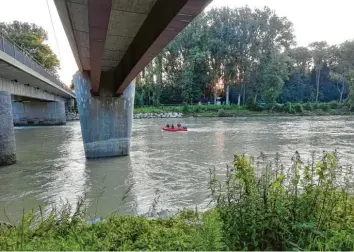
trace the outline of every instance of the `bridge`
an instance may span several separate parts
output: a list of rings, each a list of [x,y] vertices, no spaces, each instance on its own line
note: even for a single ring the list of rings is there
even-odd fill
[[[57,77],[50,73],[25,51],[0,33],[0,133],[0,165],[12,164],[16,161],[15,142],[13,125],[58,125],[66,123],[66,108],[74,101],[75,97],[74,92],[64,85]]]
[[[87,158],[94,158],[127,155],[129,154],[135,91],[134,80],[141,70],[183,29],[209,4],[212,0],[54,0],[80,72],[74,74],[74,83],[77,100],[85,152]]]

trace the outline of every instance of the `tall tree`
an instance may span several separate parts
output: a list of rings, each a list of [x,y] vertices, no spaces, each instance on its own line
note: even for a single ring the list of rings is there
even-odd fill
[[[273,11],[266,7],[262,9],[251,9],[247,7],[234,9],[230,8],[213,9],[199,16],[169,44],[166,49],[147,66],[141,80],[141,87],[137,88],[137,96],[142,95],[144,104],[166,104],[197,103],[200,99],[216,101],[216,96],[227,96],[224,100],[239,104],[252,103],[263,101],[273,105],[277,102],[329,101],[338,99],[342,103],[348,94],[349,80],[349,72],[353,70],[354,58],[354,42],[350,41],[338,46],[329,46],[325,41],[315,42],[308,47],[291,47],[295,45],[292,23],[284,17],[280,17]]]
[[[180,95],[183,103],[189,103],[198,102],[201,97],[205,94],[205,91],[210,84],[210,72],[213,71],[209,69],[210,56],[208,48],[207,25],[205,15],[201,15],[186,29],[166,48],[165,53],[166,62],[163,69],[166,71],[166,83],[172,86],[175,86],[175,90],[180,90]]]
[[[325,41],[321,41],[319,42],[314,42],[309,45],[310,49],[312,50],[312,54],[314,66],[316,74],[316,94],[315,101],[318,102],[319,100],[320,84],[321,72],[325,66],[327,62],[329,56],[328,55],[329,46],[327,42]]]
[[[263,68],[262,75],[262,96],[264,99],[264,101],[271,105],[271,110],[273,109],[280,94],[284,85],[284,81],[288,79],[289,72],[288,71],[289,58],[284,54],[277,53],[272,55],[270,60],[264,63],[267,65]]]
[[[349,76],[349,82],[348,80],[349,86],[349,92],[347,101],[350,107],[349,106],[349,110],[353,110],[352,109],[354,105],[354,71],[350,71]]]
[[[312,61],[312,56],[311,52],[308,48],[304,47],[297,47],[290,50],[289,51],[289,56],[293,59],[294,65],[295,70],[302,73],[306,73],[309,72],[311,63]]]
[[[24,49],[44,67],[53,74],[56,74],[60,66],[60,63],[57,57],[50,48],[45,42],[48,38],[47,32],[41,27],[35,24],[31,24],[26,22],[13,21],[12,23],[0,23],[0,31],[7,37],[18,45]]]

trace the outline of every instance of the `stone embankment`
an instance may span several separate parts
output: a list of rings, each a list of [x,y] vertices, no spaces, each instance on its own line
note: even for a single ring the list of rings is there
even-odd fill
[[[139,119],[156,118],[179,118],[183,117],[183,114],[181,113],[174,112],[170,112],[168,113],[144,113],[134,114],[134,119]]]

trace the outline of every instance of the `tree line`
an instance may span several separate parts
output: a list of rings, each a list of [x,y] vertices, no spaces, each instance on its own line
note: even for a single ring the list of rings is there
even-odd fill
[[[327,102],[336,100],[340,103],[346,101],[351,104],[354,99],[354,41],[346,41],[339,45],[330,45],[325,41],[312,42],[308,47],[297,47],[292,22],[285,17],[281,17],[268,7],[261,9],[253,9],[246,7],[233,9],[226,7],[213,9],[199,16],[158,55],[144,70],[137,78],[136,97],[136,105],[185,104],[193,104],[202,101],[216,102],[217,97],[223,97],[223,102],[241,105],[252,104],[263,102],[270,104],[293,102]]]

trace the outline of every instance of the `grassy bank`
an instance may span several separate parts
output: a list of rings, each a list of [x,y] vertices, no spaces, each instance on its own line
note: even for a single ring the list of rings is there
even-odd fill
[[[297,103],[277,104],[272,108],[266,107],[248,106],[224,105],[220,106],[214,105],[209,105],[201,106],[197,105],[175,106],[159,106],[135,108],[133,113],[139,114],[154,113],[158,114],[172,112],[183,113],[185,117],[193,116],[198,117],[226,117],[249,116],[270,116],[279,115],[283,116],[288,115],[315,116],[313,115],[348,115],[354,113],[349,111],[349,106],[335,102],[329,103],[302,103],[304,104]]]
[[[292,158],[292,164],[287,167],[283,166],[278,156],[269,162],[264,156],[255,159],[240,155],[235,155],[233,169],[225,169],[226,177],[221,181],[217,180],[215,172],[210,172],[210,189],[215,208],[205,213],[194,211],[183,211],[176,215],[167,219],[151,219],[129,216],[118,217],[113,215],[98,223],[88,224],[80,202],[72,218],[68,207],[59,213],[53,213],[46,217],[36,216],[29,212],[16,226],[1,226],[0,231],[0,250],[209,250],[354,250],[354,198],[352,192],[353,171],[351,167],[340,167],[337,153],[325,153],[318,159],[313,155],[308,162],[302,160],[297,152]]]

